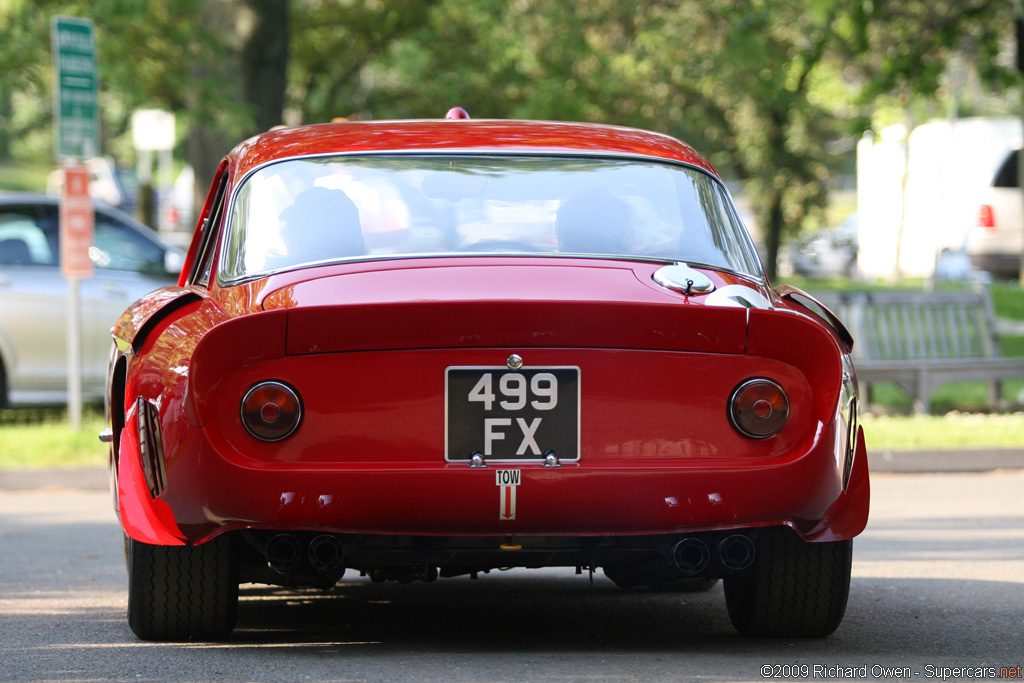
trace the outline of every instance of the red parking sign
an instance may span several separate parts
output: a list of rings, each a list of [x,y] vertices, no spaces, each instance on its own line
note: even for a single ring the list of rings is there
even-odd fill
[[[94,222],[94,212],[89,191],[90,173],[86,168],[78,166],[69,166],[64,168],[64,181],[60,207],[60,252],[62,273],[66,278],[87,279],[93,277],[93,263],[88,253],[93,244]]]

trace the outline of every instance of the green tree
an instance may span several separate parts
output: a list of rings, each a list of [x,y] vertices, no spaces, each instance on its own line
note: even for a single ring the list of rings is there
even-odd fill
[[[830,170],[837,160],[829,149],[842,135],[832,111],[816,97],[817,75],[828,69],[828,47],[835,41],[836,5],[820,2],[816,8],[783,1],[738,0],[709,4],[692,2],[656,11],[645,29],[638,58],[648,63],[654,81],[667,84],[656,111],[679,112],[680,130],[690,129],[711,142],[728,173],[742,179],[761,232],[768,275],[772,278],[784,232],[796,230],[807,217],[824,209]]]
[[[201,0],[197,21],[204,36],[217,35],[216,41],[208,38],[198,43],[191,59],[187,60],[188,76],[186,82],[194,85],[184,92],[184,108],[191,120],[188,142],[188,157],[195,171],[195,201],[197,207],[201,205],[220,159],[240,141],[282,123],[289,56],[289,10],[284,0]]]
[[[313,122],[352,116],[380,118],[439,117],[453,104],[465,105],[475,117],[569,119],[634,125],[662,131],[695,143],[729,177],[742,180],[765,246],[766,265],[771,276],[783,237],[820,218],[834,170],[866,125],[882,95],[932,103],[942,98],[942,74],[953,55],[971,61],[988,82],[1004,86],[1020,78],[1000,61],[1012,29],[1013,0],[717,0],[399,0],[305,1],[257,0],[39,0],[33,4],[9,2],[0,20],[0,67],[5,74],[0,103],[0,154],[50,120],[49,17],[57,13],[92,16],[98,27],[105,145],[124,137],[133,108],[158,106],[173,110],[193,134],[189,151],[201,179],[212,172],[216,159],[238,140],[279,123]]]
[[[936,98],[938,81],[950,56],[969,49],[989,78],[1004,75],[994,60],[1012,14],[1005,14],[1011,0],[873,0],[859,4],[836,0],[718,0],[582,0],[555,2],[548,0],[444,0],[431,11],[426,22],[374,64],[376,87],[367,100],[375,113],[387,116],[431,112],[456,103],[466,105],[474,116],[529,117],[609,122],[657,129],[694,143],[728,176],[742,180],[761,234],[769,276],[773,276],[782,237],[810,222],[820,222],[833,172],[870,120],[877,95],[910,90],[922,98]]]
[[[21,109],[30,111],[27,115],[0,121],[0,128],[10,128],[16,136],[24,137],[34,130],[51,125],[52,71],[50,41],[50,20],[56,15],[89,17],[95,22],[98,39],[100,78],[100,102],[102,113],[101,146],[108,148],[111,141],[129,130],[131,112],[138,107],[161,107],[183,112],[186,95],[192,87],[188,71],[191,55],[212,38],[197,28],[195,18],[199,5],[198,0],[95,0],[91,2],[59,0],[38,0],[14,4],[8,8],[0,28],[0,69],[5,74],[4,85],[19,96]]]
[[[0,87],[0,159],[10,158],[12,143],[52,124],[50,18],[57,14],[88,17],[95,21],[98,36],[102,116],[101,147],[109,154],[117,140],[127,140],[131,114],[137,107],[171,109],[181,122],[179,129],[189,131],[178,151],[197,169],[197,191],[202,195],[220,157],[241,140],[284,122],[321,121],[363,109],[369,87],[362,79],[366,65],[383,53],[394,39],[420,24],[433,1],[406,0],[385,3],[369,0],[344,3],[321,0],[288,3],[284,0],[40,0],[0,3],[0,67],[6,76]],[[131,147],[121,144],[119,156],[129,156]],[[13,111],[16,97],[20,116]]]
[[[391,0],[387,2],[308,2],[292,6],[294,30],[291,45],[292,58],[288,94],[291,122],[321,122],[357,116],[373,117],[367,102],[375,88],[373,72],[369,67],[382,57],[396,41],[424,23],[437,0]]]
[[[590,120],[651,127],[690,140],[745,183],[765,234],[771,274],[783,230],[824,204],[829,142],[838,136],[834,119],[812,97],[813,76],[821,64],[831,37],[835,10],[810,14],[801,5],[782,0],[717,2],[614,2],[610,0],[559,2],[525,0],[515,3],[450,1],[440,4],[420,32],[394,50],[381,74],[386,88],[374,99],[380,108],[417,109],[431,103],[466,104],[474,115]]]

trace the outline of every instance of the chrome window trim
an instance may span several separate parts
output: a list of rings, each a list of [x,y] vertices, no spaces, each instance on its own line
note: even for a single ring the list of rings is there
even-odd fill
[[[227,209],[221,224],[225,227],[217,237],[217,250],[223,255],[236,208],[237,195],[254,174],[273,165],[290,161],[339,157],[360,157],[364,158],[409,156],[422,157],[448,157],[469,156],[499,158],[551,158],[609,160],[629,160],[681,167],[701,173],[717,184],[723,191],[734,217],[743,228],[742,236],[750,253],[759,267],[760,273],[746,273],[722,267],[687,262],[690,266],[697,265],[714,271],[727,273],[764,286],[768,283],[760,258],[746,225],[742,220],[731,193],[723,180],[699,165],[658,156],[615,152],[602,152],[596,153],[536,150],[517,151],[454,148],[441,150],[390,150],[327,152],[312,154],[300,154],[276,158],[253,167],[233,183],[225,200]],[[219,288],[236,286],[282,273],[326,265],[408,259],[465,257],[526,258],[580,258],[647,263],[676,263],[680,260],[626,255],[506,253],[468,252],[448,252],[444,253],[346,257],[292,267],[264,271],[228,280],[223,279],[219,262],[215,280]]]

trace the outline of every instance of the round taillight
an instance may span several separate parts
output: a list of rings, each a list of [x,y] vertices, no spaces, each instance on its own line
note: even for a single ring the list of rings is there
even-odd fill
[[[265,441],[280,441],[292,435],[300,425],[302,417],[302,407],[301,400],[297,392],[287,384],[277,381],[265,381],[257,384],[250,388],[243,398],[241,409],[241,420],[247,431],[256,438]]]
[[[733,391],[729,404],[729,416],[734,427],[744,436],[754,439],[763,439],[773,436],[782,430],[787,421],[789,412],[789,401],[785,392],[777,382],[763,378],[753,378],[743,382]]]

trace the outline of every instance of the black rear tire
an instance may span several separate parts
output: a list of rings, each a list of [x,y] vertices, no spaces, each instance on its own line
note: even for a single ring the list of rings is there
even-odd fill
[[[166,546],[150,545],[129,539],[127,548],[129,581],[128,619],[131,629],[140,639],[161,641],[218,640],[227,638],[236,624],[238,591],[237,565],[232,554],[229,540],[223,536],[198,546]]]
[[[729,616],[735,628],[743,635],[775,637],[825,637],[834,632],[844,617],[849,591],[852,561],[852,540],[816,543],[806,542],[793,531],[787,528],[767,530],[759,535],[755,564],[743,574],[725,577],[724,586]]]

